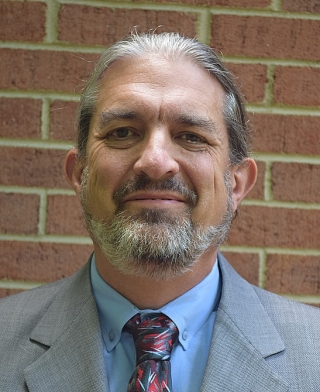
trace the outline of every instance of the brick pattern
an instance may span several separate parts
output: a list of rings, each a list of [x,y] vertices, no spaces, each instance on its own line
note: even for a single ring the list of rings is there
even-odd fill
[[[21,281],[42,282],[47,282],[63,278],[73,273],[83,265],[90,255],[92,251],[91,246],[74,244],[45,243],[25,242],[15,241],[14,245],[9,241],[3,241],[0,251],[0,279],[4,279]]]
[[[18,2],[2,1],[0,4],[0,40],[34,42],[38,42],[43,41],[46,33],[45,30],[45,21],[46,6],[44,3]]]
[[[35,195],[12,193],[0,193],[1,214],[0,215],[0,233],[27,234],[37,234],[38,230],[39,201],[39,197]]]
[[[11,138],[34,139],[39,139],[41,135],[41,116],[42,104],[41,100],[37,99],[13,98],[0,98],[0,115],[1,137]]]
[[[62,5],[59,15],[59,38],[61,41],[75,44],[100,45],[109,45],[121,38],[136,26],[143,30],[155,29],[159,26],[166,26],[165,31],[178,31],[190,36],[194,36],[196,32],[195,27],[196,17],[191,13],[183,13],[172,11],[139,10],[119,9],[112,9],[104,7],[97,7],[73,5]],[[164,27],[160,27],[159,32],[163,31]],[[72,24],[72,29],[69,28]]]
[[[279,66],[275,69],[274,82],[274,98],[276,103],[288,105],[307,106],[313,106],[317,107],[320,106],[320,98],[319,94],[320,80],[320,68],[305,67]],[[320,53],[317,53],[317,60],[320,60]]]
[[[57,100],[54,100],[50,106],[50,139],[55,140],[65,141],[69,141],[73,142],[76,137],[76,127],[75,123],[77,107],[78,106],[77,102]]]
[[[319,155],[320,135],[320,116],[286,115],[260,114],[256,113],[251,116],[251,123],[254,130],[253,150],[257,152],[284,154],[294,154],[315,156]]]
[[[307,0],[309,1],[301,0],[282,0],[282,5],[283,9],[287,11],[300,12],[306,12],[313,13],[315,14],[320,13],[320,4],[319,0]]]
[[[0,165],[1,169],[0,174],[0,184],[5,185],[27,187],[67,188],[67,184],[63,175],[63,168],[65,153],[63,150],[39,148],[2,146],[0,149]]]
[[[310,256],[299,256],[277,255],[272,254],[268,256],[267,261],[268,270],[267,275],[266,287],[268,290],[275,291],[279,293],[288,294],[316,295],[320,295],[320,287],[319,283],[320,275],[320,267],[319,258]]]
[[[113,4],[86,0],[65,2],[40,0],[0,1],[0,223],[0,297],[13,294],[28,287],[68,276],[85,263],[92,250],[84,225],[80,204],[64,178],[63,163],[66,152],[75,140],[75,114],[80,93],[101,49],[120,38],[136,25],[139,30],[177,31],[191,37],[195,35],[221,52],[228,66],[236,76],[248,105],[253,133],[253,151],[259,170],[257,184],[241,207],[223,250],[234,267],[249,281],[269,290],[320,306],[319,276],[320,256],[320,66],[320,0],[215,0],[116,0]]]
[[[214,15],[212,23],[212,45],[223,52],[226,55],[238,55],[250,57],[254,57],[286,59],[319,60],[320,28],[320,21],[284,18],[278,17],[274,18],[268,17],[227,15]]]

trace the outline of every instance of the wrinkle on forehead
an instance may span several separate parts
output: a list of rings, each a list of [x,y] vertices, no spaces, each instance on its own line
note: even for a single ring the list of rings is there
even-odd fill
[[[219,82],[197,65],[191,63],[184,58],[174,64],[170,61],[155,56],[154,58],[133,59],[131,62],[126,59],[116,60],[105,73],[102,82],[96,113],[95,129],[100,133],[109,126],[115,125],[123,120],[124,124],[131,121],[147,126],[162,124],[169,125],[179,125],[183,127],[193,129],[197,128],[221,140],[226,132],[223,111],[225,92]]]

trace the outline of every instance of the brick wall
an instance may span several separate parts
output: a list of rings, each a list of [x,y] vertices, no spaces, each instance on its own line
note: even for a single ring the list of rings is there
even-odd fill
[[[229,66],[238,77],[247,101],[255,134],[254,150],[259,169],[258,184],[241,207],[228,241],[223,250],[240,273],[252,282],[275,292],[316,305],[320,304],[320,31],[320,0],[218,0],[98,1],[70,0],[2,1],[0,5],[0,225],[0,297],[69,275],[85,262],[92,249],[91,243],[83,227],[81,210],[76,198],[64,179],[62,170],[64,157],[74,139],[74,116],[80,91],[102,48],[120,38],[134,26],[149,30],[161,26],[159,30],[179,31],[189,36],[197,35],[199,39],[221,51]]]

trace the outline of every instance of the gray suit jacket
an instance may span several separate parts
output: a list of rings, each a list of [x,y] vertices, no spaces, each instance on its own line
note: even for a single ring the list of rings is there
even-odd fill
[[[219,261],[223,282],[222,294],[213,334],[209,357],[201,391],[208,392],[244,391],[249,392],[320,391],[320,313],[319,309],[295,303],[252,286],[240,277],[220,254]],[[23,293],[0,300],[0,392],[6,392],[107,392],[108,388],[102,353],[103,349],[98,317],[90,283],[89,264],[70,278]]]

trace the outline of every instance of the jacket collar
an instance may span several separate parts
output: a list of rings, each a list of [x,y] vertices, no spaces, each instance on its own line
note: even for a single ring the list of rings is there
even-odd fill
[[[222,293],[214,329],[208,361],[201,392],[245,391],[263,392],[267,391],[278,392],[288,391],[288,386],[267,363],[265,359],[283,351],[285,347],[283,342],[271,319],[268,315],[252,286],[238,275],[220,253],[218,259],[222,280]]]

